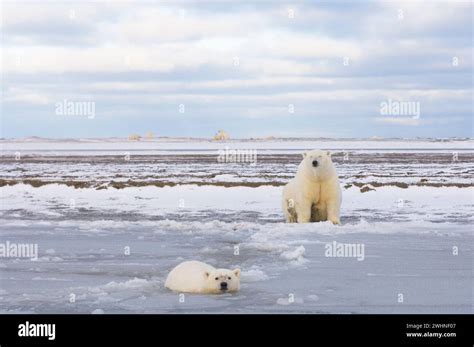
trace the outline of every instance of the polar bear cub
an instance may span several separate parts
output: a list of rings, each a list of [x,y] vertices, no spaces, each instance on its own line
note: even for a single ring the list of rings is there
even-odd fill
[[[340,224],[340,219],[341,191],[337,174],[331,158],[330,152],[318,150],[313,150],[303,154],[303,159],[299,165],[296,175],[283,189],[283,197],[282,201],[283,209],[287,222],[293,223],[297,222],[302,223],[324,221],[330,220],[333,224]]]
[[[237,292],[240,288],[240,269],[231,270],[225,269],[217,269],[205,263],[198,261],[185,261],[176,266],[168,275],[165,283],[165,287],[171,290],[181,292],[207,294],[216,294],[230,292]]]

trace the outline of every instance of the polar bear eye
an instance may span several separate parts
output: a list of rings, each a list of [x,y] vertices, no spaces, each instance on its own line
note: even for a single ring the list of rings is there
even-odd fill
[[[220,277],[215,277],[216,282],[219,278]]]
[[[229,275],[228,280],[231,280],[231,277]]]

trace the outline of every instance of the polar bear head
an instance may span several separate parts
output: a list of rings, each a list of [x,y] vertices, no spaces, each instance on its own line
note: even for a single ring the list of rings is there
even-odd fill
[[[240,288],[240,276],[241,272],[240,269],[231,270],[225,269],[215,269],[205,273],[206,278],[206,282],[205,284],[206,288],[206,292],[211,293],[216,293],[237,292]]]
[[[315,180],[324,180],[333,177],[335,174],[335,169],[331,157],[331,153],[328,151],[317,150],[314,150],[303,153],[303,160],[300,165],[300,167],[303,171],[306,177],[309,177]]]

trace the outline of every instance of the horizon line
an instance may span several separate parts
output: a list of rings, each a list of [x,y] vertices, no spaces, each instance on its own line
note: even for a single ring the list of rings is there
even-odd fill
[[[17,140],[56,140],[60,141],[71,140],[77,141],[86,140],[124,140],[130,142],[151,142],[155,140],[165,139],[196,140],[201,140],[217,142],[229,142],[247,140],[258,140],[262,141],[283,140],[473,140],[473,137],[461,137],[457,136],[449,137],[424,137],[420,136],[410,137],[383,137],[379,136],[363,137],[328,137],[320,136],[316,137],[300,136],[270,136],[254,137],[238,137],[219,140],[212,137],[201,137],[179,136],[154,136],[150,138],[143,136],[138,139],[130,139],[129,136],[88,137],[49,137],[35,136],[13,137],[0,137],[0,141]]]

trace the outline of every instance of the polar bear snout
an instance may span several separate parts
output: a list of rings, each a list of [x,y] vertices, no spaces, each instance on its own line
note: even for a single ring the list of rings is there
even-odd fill
[[[228,285],[227,282],[221,282],[220,285],[220,290],[222,291],[226,291],[228,289]]]
[[[312,166],[314,167],[318,167],[319,164],[317,160],[313,160],[312,162]]]

